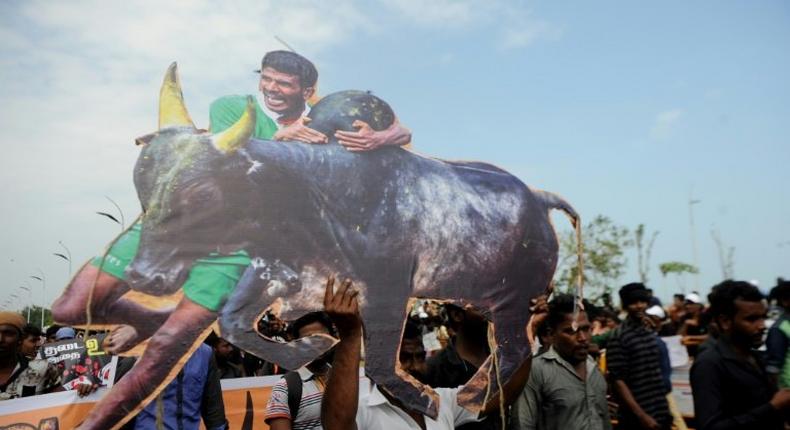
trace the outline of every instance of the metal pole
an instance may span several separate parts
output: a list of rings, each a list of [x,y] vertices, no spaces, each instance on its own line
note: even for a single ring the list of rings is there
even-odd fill
[[[698,272],[694,274],[694,280],[695,290],[699,292],[699,271],[698,256],[693,211],[693,206],[701,202],[700,200],[694,200],[692,195],[693,191],[689,194],[689,202],[688,200],[689,210],[690,232],[691,237],[692,253],[693,263]],[[682,292],[685,294],[685,291]]]
[[[44,326],[44,322],[46,298],[46,280],[45,276],[43,272],[40,268],[37,268],[38,273],[39,271],[40,276],[29,276],[33,279],[36,279],[42,282],[42,297],[41,318],[41,329],[43,330]]]
[[[62,248],[66,251],[66,255],[68,256],[69,272],[69,277],[71,277],[72,273],[72,257],[69,249],[62,241],[58,241],[58,242]]]
[[[20,288],[24,290],[28,291],[30,300],[29,304],[27,307],[27,322],[30,323],[30,314],[32,306],[33,306],[32,289],[28,283],[27,286],[21,286]]]

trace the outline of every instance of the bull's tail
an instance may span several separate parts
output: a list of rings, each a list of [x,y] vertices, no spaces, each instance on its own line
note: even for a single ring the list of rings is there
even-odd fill
[[[538,199],[545,205],[547,211],[554,209],[560,210],[566,214],[575,230],[577,246],[577,260],[576,299],[577,305],[574,313],[577,314],[581,306],[582,308],[584,278],[583,273],[584,263],[581,218],[573,207],[563,198],[553,193],[540,190],[532,190]],[[574,317],[574,324],[576,319]]]
[[[541,200],[548,209],[555,209],[560,210],[566,214],[574,228],[580,225],[580,217],[574,208],[565,200],[561,197],[553,193],[545,191],[532,189],[533,193]]]

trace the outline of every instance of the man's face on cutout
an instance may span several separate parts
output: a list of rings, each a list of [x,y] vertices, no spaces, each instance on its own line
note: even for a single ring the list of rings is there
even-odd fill
[[[281,72],[270,67],[266,67],[261,70],[261,78],[259,84],[259,90],[264,94],[264,101],[267,108],[272,111],[283,116],[294,116],[301,115],[305,108],[305,101],[311,97],[314,91],[312,87],[304,88],[301,84],[299,76]]]

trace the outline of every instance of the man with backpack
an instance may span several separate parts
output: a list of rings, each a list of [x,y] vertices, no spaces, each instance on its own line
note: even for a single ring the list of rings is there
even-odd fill
[[[273,387],[270,399],[266,409],[265,421],[272,430],[292,430],[321,429],[321,404],[324,392],[327,374],[331,360],[331,352],[315,360],[303,368],[289,372]],[[299,338],[320,333],[327,334],[337,337],[336,332],[329,316],[324,312],[311,312],[294,321],[290,329],[292,337]]]

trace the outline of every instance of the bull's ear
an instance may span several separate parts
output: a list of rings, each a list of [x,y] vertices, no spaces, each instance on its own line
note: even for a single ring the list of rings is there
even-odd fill
[[[217,149],[226,154],[233,152],[244,146],[248,141],[254,132],[256,121],[256,110],[252,97],[248,97],[246,109],[239,120],[229,128],[222,132],[214,135],[211,138],[212,142]]]
[[[195,127],[184,104],[183,96],[177,71],[177,65],[174,61],[169,67],[165,75],[160,92],[159,107],[159,129],[171,126],[188,126]]]

